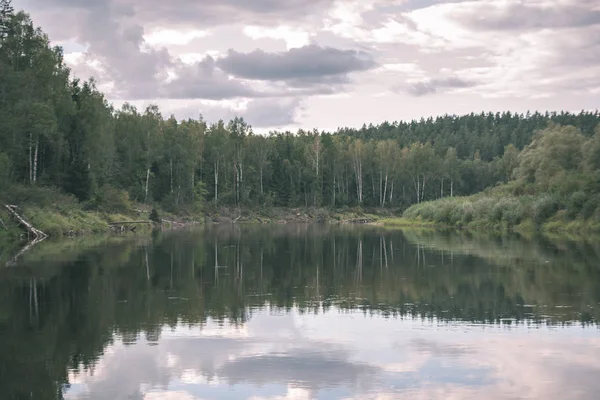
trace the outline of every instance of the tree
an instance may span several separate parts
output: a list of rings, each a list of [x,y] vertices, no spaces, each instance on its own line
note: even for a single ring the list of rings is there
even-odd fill
[[[519,165],[515,172],[517,178],[526,183],[533,184],[542,191],[553,190],[564,191],[571,187],[574,181],[573,173],[578,170],[583,155],[582,150],[585,138],[577,128],[569,126],[560,126],[552,125],[544,130],[537,133],[531,143],[518,156]]]
[[[348,151],[352,161],[356,183],[357,201],[360,206],[363,202],[363,168],[365,152],[365,146],[362,140],[358,139],[351,142],[349,146]]]
[[[442,188],[442,193],[441,197],[443,197],[443,181],[444,177],[450,180],[450,196],[453,197],[454,193],[454,182],[459,178],[460,174],[460,166],[459,161],[456,150],[452,147],[447,149],[447,151],[443,163]]]

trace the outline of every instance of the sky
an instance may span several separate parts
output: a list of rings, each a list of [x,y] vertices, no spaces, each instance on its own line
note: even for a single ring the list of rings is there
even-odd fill
[[[99,87],[117,107],[127,101],[141,108],[157,103],[165,115],[173,114],[178,118],[203,118],[209,122],[241,116],[257,130],[333,129],[432,116],[487,111],[578,111],[598,109],[600,97],[600,0],[588,0],[226,0],[13,0],[13,7],[27,11],[54,43],[64,48],[66,62],[77,78],[95,77]]]

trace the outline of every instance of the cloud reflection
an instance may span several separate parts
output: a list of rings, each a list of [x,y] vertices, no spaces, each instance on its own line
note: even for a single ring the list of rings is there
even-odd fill
[[[141,339],[128,347],[117,341],[109,347],[92,371],[71,376],[72,389],[67,390],[66,399],[175,399],[179,400],[223,398],[262,400],[313,399],[464,399],[483,398],[497,400],[524,398],[531,399],[600,399],[600,338],[597,330],[569,327],[560,329],[519,327],[510,329],[464,324],[451,327],[433,322],[402,320],[384,320],[378,317],[366,317],[359,313],[324,313],[317,315],[303,315],[295,310],[286,315],[273,316],[266,310],[257,311],[254,318],[242,326],[222,325],[209,321],[205,328],[209,335],[194,327],[179,326],[173,331],[165,330],[156,347]],[[338,336],[338,331],[352,325],[352,334]],[[381,329],[381,324],[387,324],[387,329]]]

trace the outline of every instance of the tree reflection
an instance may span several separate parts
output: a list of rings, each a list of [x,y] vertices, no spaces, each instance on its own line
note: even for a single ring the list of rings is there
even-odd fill
[[[22,265],[0,270],[0,386],[5,399],[53,399],[61,396],[64,385],[68,385],[67,370],[92,367],[116,334],[133,344],[141,333],[149,342],[158,343],[162,326],[174,327],[181,323],[203,327],[208,318],[240,325],[252,317],[252,311],[267,305],[283,311],[296,307],[304,312],[320,312],[329,308],[356,309],[391,317],[426,318],[447,321],[459,320],[480,323],[597,324],[600,289],[599,247],[589,243],[553,242],[505,237],[387,231],[374,228],[319,225],[255,226],[224,225],[207,227],[198,231],[158,234],[150,238],[97,240],[92,243],[44,244],[22,260]]]

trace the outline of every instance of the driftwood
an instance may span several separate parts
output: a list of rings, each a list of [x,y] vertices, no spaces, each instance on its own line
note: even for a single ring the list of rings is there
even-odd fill
[[[185,223],[174,221],[169,220],[165,219],[162,219],[162,222],[166,222],[173,225],[180,225],[184,226],[187,224]]]
[[[371,218],[363,217],[361,218],[356,218],[347,220],[346,223],[353,224],[367,224],[375,222],[375,220]]]
[[[154,222],[152,221],[148,221],[144,220],[142,221],[121,221],[109,223],[109,225],[112,229],[117,231],[124,232],[125,230],[125,226],[128,225],[133,225],[132,227],[128,228],[129,231],[134,232],[136,231],[137,227],[136,225],[141,224],[154,224]]]
[[[121,221],[117,222],[113,222],[108,224],[111,225],[116,226],[120,225],[135,224],[153,224],[153,222],[151,221]]]
[[[32,234],[35,237],[36,241],[40,241],[48,237],[45,233],[39,230],[32,225],[23,218],[17,211],[17,206],[13,205],[5,205],[5,207],[14,218],[22,225],[26,228],[28,232]]]
[[[4,225],[4,221],[0,218],[0,225],[2,225],[2,226],[5,230],[7,229],[5,223]]]

